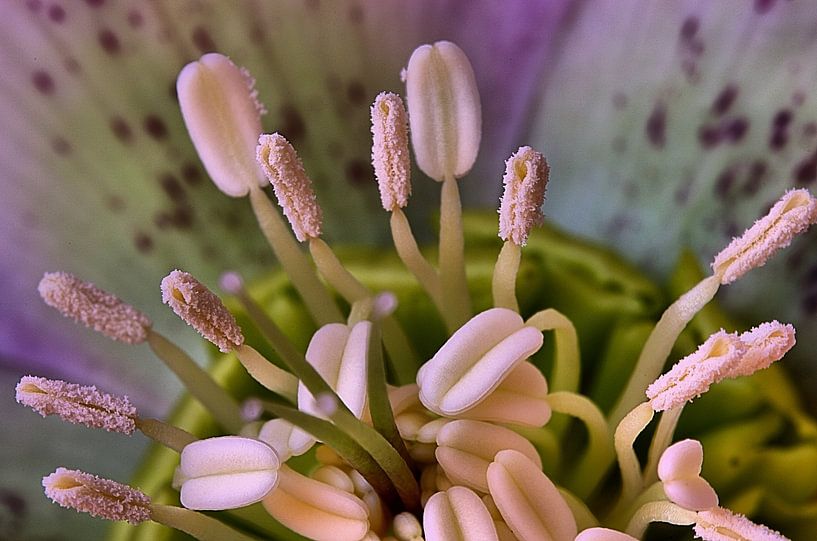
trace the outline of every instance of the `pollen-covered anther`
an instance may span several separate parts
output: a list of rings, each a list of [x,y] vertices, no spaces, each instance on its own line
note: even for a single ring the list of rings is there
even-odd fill
[[[747,347],[746,353],[730,372],[728,377],[733,378],[750,375],[760,370],[766,369],[772,364],[782,358],[796,343],[794,326],[787,324],[783,324],[775,320],[771,322],[764,323],[740,335],[740,339]]]
[[[785,536],[765,526],[754,523],[742,515],[733,513],[725,508],[716,507],[712,509],[697,513],[697,519],[694,529],[696,537],[706,541],[742,540],[761,541],[790,541]]]
[[[130,435],[136,430],[137,410],[126,397],[120,397],[101,392],[95,386],[83,386],[59,380],[54,380],[33,376],[24,376],[16,386],[16,402],[32,408],[42,416],[55,415],[68,422]]]
[[[648,387],[646,394],[654,411],[664,411],[679,406],[708,391],[711,385],[729,377],[731,372],[746,352],[746,346],[735,333],[727,333],[721,330],[708,338],[695,352],[680,360],[669,370]]]
[[[56,309],[64,315],[110,338],[129,344],[136,344],[146,341],[152,321],[144,314],[115,296],[87,282],[83,282],[71,274],[63,272],[45,273],[38,286],[38,291],[45,303]]]
[[[272,186],[277,200],[289,222],[298,241],[302,242],[310,238],[316,238],[321,235],[322,213],[312,186],[312,182],[305,172],[302,161],[290,143],[280,133],[263,134],[259,137],[256,152],[257,160]]]
[[[660,459],[657,468],[657,474],[663,485],[663,489],[670,501],[686,509],[697,511],[702,511],[710,509],[718,505],[718,497],[715,491],[707,481],[700,476],[703,462],[703,447],[699,441],[691,439],[686,439],[672,445],[665,450]]]
[[[217,53],[210,53],[185,66],[179,74],[176,87],[182,115],[192,141],[211,179],[222,192],[233,197],[245,196],[253,185],[264,186],[264,177],[255,160],[254,151],[261,128],[260,116],[265,110],[258,101],[253,79],[246,70],[239,68],[225,56]]]
[[[243,344],[244,338],[240,328],[232,315],[217,296],[190,274],[179,270],[174,270],[161,281],[162,301],[171,307],[180,318],[193,327],[204,337],[217,346],[222,352],[226,353]]]
[[[87,513],[93,516],[115,521],[127,521],[132,524],[138,524],[150,520],[150,498],[141,491],[126,485],[77,470],[71,470],[61,467],[51,474],[43,478],[42,483],[46,495],[56,503],[64,507]]]
[[[379,188],[382,206],[387,211],[407,206],[411,192],[410,175],[410,162],[408,142],[408,120],[402,99],[396,94],[383,92],[377,96],[371,108],[371,115],[373,140],[372,151],[372,161]]]
[[[728,284],[735,281],[751,269],[762,266],[777,251],[788,246],[794,237],[804,231],[817,221],[817,200],[806,189],[794,189],[787,192],[771,209],[768,214],[759,220],[740,237],[736,238],[715,257],[712,267],[716,276],[721,276],[721,284]]]
[[[481,105],[473,69],[465,53],[456,45],[447,41],[440,41],[430,45],[422,45],[413,52],[408,64],[405,81],[412,143],[418,166],[428,176],[441,182],[447,178],[458,178],[464,175],[472,168],[478,152],[481,136]]]
[[[543,222],[542,206],[544,202],[549,172],[549,167],[543,155],[530,147],[522,146],[506,162],[506,170],[503,180],[504,190],[499,211],[499,236],[504,240],[509,240],[518,246],[524,246],[533,227],[539,225]]]
[[[222,510],[243,507],[259,501],[277,487],[280,461],[274,450],[267,444],[258,440],[234,436],[221,436],[197,441],[186,446],[181,454],[180,467],[180,476],[183,480],[180,495],[182,505],[192,510]]]

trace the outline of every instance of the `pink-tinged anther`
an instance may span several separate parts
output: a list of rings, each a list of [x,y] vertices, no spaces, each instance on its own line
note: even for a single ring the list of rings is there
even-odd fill
[[[670,501],[686,509],[697,511],[704,511],[718,506],[718,497],[715,491],[707,481],[700,476],[703,463],[703,448],[699,440],[687,439],[672,445],[665,450],[660,459],[657,468],[658,477],[662,481],[664,491]]]
[[[312,186],[312,182],[305,172],[302,161],[290,143],[280,133],[263,134],[259,137],[256,152],[257,160],[272,186],[277,200],[289,222],[298,241],[302,242],[310,238],[316,238],[321,235],[322,213]]]
[[[61,468],[43,478],[42,483],[46,495],[60,506],[87,513],[93,516],[114,521],[126,521],[135,525],[150,519],[150,498],[142,492],[129,486],[80,471]]]
[[[775,320],[771,322],[764,323],[740,335],[740,339],[747,347],[747,351],[743,357],[729,373],[728,377],[733,378],[750,375],[760,370],[766,369],[773,363],[781,359],[796,343],[794,326],[787,324],[783,324]]]
[[[477,494],[470,489],[460,486],[454,486],[443,492],[438,492],[429,498],[426,504],[423,515],[423,533],[426,541],[445,541],[457,539],[468,539],[484,541],[495,541],[499,540],[493,520],[486,506]]]
[[[538,350],[544,342],[540,330],[525,325],[518,313],[504,308],[493,308],[478,314],[457,330],[432,358],[420,368],[416,379],[420,389],[419,397],[422,403],[430,410],[441,415],[450,416],[458,415],[474,407],[489,396],[504,380],[516,366]]]
[[[129,344],[137,344],[145,341],[152,322],[147,316],[122,300],[90,283],[82,281],[70,274],[63,272],[52,272],[44,275],[38,286],[38,291],[45,303],[56,309],[64,315],[110,338]]]
[[[636,538],[622,532],[606,528],[598,527],[594,527],[582,531],[575,539],[575,541],[639,541]]]
[[[765,526],[754,523],[742,515],[733,513],[725,508],[716,507],[710,510],[699,512],[694,530],[696,537],[706,541],[733,541],[737,540],[766,541],[790,541],[785,536]]]
[[[817,221],[817,200],[806,189],[795,189],[787,192],[771,209],[768,214],[759,220],[741,236],[735,239],[715,257],[712,267],[715,274],[721,276],[721,284],[728,284],[735,281],[751,269],[762,266],[777,251],[788,246],[794,237],[804,231]]]
[[[174,270],[161,281],[162,300],[165,304],[169,305],[178,316],[195,329],[205,338],[218,347],[222,352],[226,353],[243,344],[244,338],[240,328],[232,315],[217,296],[190,274],[179,270]]]
[[[137,416],[136,408],[131,404],[127,397],[120,397],[101,392],[95,386],[83,386],[59,380],[54,380],[33,376],[24,376],[16,386],[16,399],[18,403],[28,406],[44,417],[51,415],[56,415],[68,422],[130,435],[136,430],[135,420]]]
[[[708,338],[695,352],[680,360],[669,370],[648,387],[646,394],[650,400],[652,408],[656,411],[664,411],[681,405],[707,391],[713,383],[716,383],[727,377],[746,352],[746,346],[735,333],[727,333],[721,330]]]
[[[540,153],[528,146],[522,146],[506,162],[506,170],[503,178],[504,190],[499,211],[499,237],[506,241],[510,241],[519,246],[524,246],[533,227],[539,225],[543,222],[542,206],[544,202],[549,172],[549,167],[546,160]]]
[[[216,186],[225,194],[234,197],[245,196],[253,185],[264,186],[264,177],[255,160],[255,147],[261,131],[261,115],[266,112],[258,101],[253,79],[246,70],[240,69],[225,56],[217,53],[210,53],[185,66],[179,74],[176,87],[182,115],[191,139],[204,166]]]
[[[372,162],[379,189],[382,206],[387,211],[407,206],[411,192],[410,173],[410,160],[408,142],[408,118],[401,98],[397,94],[383,92],[378,95],[371,108],[371,115],[373,140],[372,151]]]

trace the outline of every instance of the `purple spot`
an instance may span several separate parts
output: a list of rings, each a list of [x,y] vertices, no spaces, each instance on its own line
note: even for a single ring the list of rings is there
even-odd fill
[[[806,97],[805,93],[802,91],[796,91],[792,96],[792,104],[796,107],[802,106],[805,101]]]
[[[109,29],[102,29],[98,35],[98,41],[101,47],[109,54],[114,55],[119,53],[121,49],[121,45],[118,37],[114,32]]]
[[[689,41],[693,39],[696,35],[699,29],[700,25],[700,21],[698,17],[694,16],[688,16],[683,22],[680,31],[680,39],[684,41]]]
[[[357,81],[351,81],[347,87],[347,97],[349,101],[353,104],[358,105],[363,104],[366,100],[366,91],[364,86],[361,82]]]
[[[154,246],[153,240],[150,236],[143,232],[137,232],[134,236],[133,241],[135,247],[139,253],[145,254],[149,254],[152,250]]]
[[[612,101],[613,105],[616,110],[622,110],[627,106],[628,100],[627,96],[621,92],[617,92],[612,96]]]
[[[20,518],[24,517],[27,513],[27,505],[25,499],[21,496],[5,489],[0,494],[0,504],[7,508],[13,516]]]
[[[712,114],[716,116],[721,116],[729,111],[729,110],[736,100],[738,93],[738,87],[732,83],[723,88],[714,101],[711,107]]]
[[[817,312],[817,291],[810,293],[803,298],[801,305],[802,309],[807,315],[812,316]]]
[[[31,12],[36,13],[40,10],[42,6],[42,2],[39,0],[27,0],[26,5],[26,6]]]
[[[776,2],[776,0],[754,0],[754,10],[759,14],[764,14],[770,11]]]
[[[813,154],[802,161],[796,166],[793,175],[795,178],[797,185],[807,185],[813,183],[817,178],[817,154]]]
[[[64,9],[59,5],[54,4],[50,6],[48,10],[48,16],[50,20],[56,23],[62,23],[65,19],[66,14]]]
[[[211,36],[207,30],[200,26],[193,29],[192,38],[194,45],[198,48],[201,53],[206,53],[216,51],[217,48]]]
[[[348,13],[350,22],[354,24],[359,24],[363,23],[364,19],[364,12],[363,8],[359,5],[355,5],[350,8]]]
[[[158,116],[152,114],[147,116],[146,116],[143,122],[143,126],[146,132],[153,138],[157,140],[165,139],[168,135],[168,131],[166,125]]]
[[[72,148],[69,142],[65,139],[61,137],[56,137],[52,139],[51,144],[52,148],[57,155],[65,156],[71,153]]]
[[[194,218],[192,209],[188,206],[180,206],[175,208],[171,216],[171,219],[173,226],[180,230],[187,230],[191,229],[194,223]]]
[[[351,184],[358,186],[368,185],[374,181],[372,171],[369,162],[359,159],[352,159],[345,165],[345,176],[347,180]]]
[[[724,134],[727,139],[733,143],[737,143],[741,141],[748,131],[749,125],[748,120],[743,117],[739,117],[732,120],[727,123],[724,128]]]
[[[788,141],[788,136],[784,131],[780,131],[776,130],[772,132],[770,137],[769,144],[771,150],[776,151],[782,150],[786,145]]]
[[[110,123],[109,121],[110,128],[118,140],[125,144],[130,144],[133,140],[133,133],[128,123],[123,118],[116,116],[111,118]]]
[[[126,205],[124,200],[120,197],[115,195],[110,195],[106,200],[106,205],[108,209],[115,213],[120,213],[125,210]]]
[[[186,194],[180,181],[173,175],[169,173],[166,173],[161,176],[159,180],[161,186],[163,190],[170,199],[172,201],[176,203],[183,202],[186,198]]]
[[[100,7],[104,4],[105,0],[85,0],[88,5],[95,8]]]
[[[701,126],[698,131],[698,140],[701,147],[707,150],[711,149],[718,145],[721,141],[721,137],[720,128],[713,126]]]
[[[657,103],[647,120],[645,127],[645,131],[648,141],[655,147],[659,149],[665,148],[666,140],[666,134],[667,112],[666,107],[661,103]]]
[[[49,73],[45,71],[39,70],[33,73],[31,80],[36,89],[41,93],[45,95],[53,95],[55,90],[55,84],[53,79]]]
[[[747,179],[742,188],[743,195],[751,196],[755,195],[762,185],[768,169],[767,164],[761,160],[755,160],[752,164],[748,173]]]
[[[803,135],[808,138],[814,137],[817,133],[817,123],[813,122],[807,122],[803,127]]]
[[[200,168],[196,165],[192,163],[187,163],[182,166],[181,173],[182,177],[185,183],[190,186],[200,185],[203,179]]]
[[[134,9],[129,12],[127,16],[127,21],[131,28],[137,29],[142,27],[144,22],[144,18],[140,11]]]
[[[783,129],[787,127],[791,122],[793,118],[793,115],[791,111],[787,109],[782,109],[777,112],[773,118],[773,125],[774,127]]]
[[[302,139],[306,134],[306,126],[303,118],[298,110],[293,105],[285,104],[280,108],[281,120],[281,127],[280,131],[289,141],[293,143]]]
[[[716,180],[714,187],[714,194],[720,199],[725,199],[728,197],[736,179],[736,175],[734,170],[730,168],[723,170]]]

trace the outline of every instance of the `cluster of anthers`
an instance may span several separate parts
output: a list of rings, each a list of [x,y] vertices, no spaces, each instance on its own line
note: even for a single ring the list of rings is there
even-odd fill
[[[399,96],[382,92],[372,104],[373,164],[397,253],[437,308],[450,334],[445,344],[416,372],[416,384],[388,385],[384,358],[396,374],[404,373],[407,338],[393,314],[397,298],[388,292],[373,292],[352,276],[321,237],[322,216],[311,182],[295,150],[281,134],[261,134],[260,108],[246,73],[221,54],[209,54],[185,67],[177,80],[181,109],[194,144],[213,182],[230,197],[249,196],[259,225],[318,327],[303,354],[250,296],[237,273],[224,274],[220,288],[237,297],[279,356],[273,363],[244,342],[243,332],[219,298],[189,273],[174,270],[160,284],[165,304],[223,352],[232,352],[268,393],[240,404],[179,348],[154,329],[149,318],[116,297],[65,273],[47,273],[38,286],[43,299],[57,310],[114,339],[131,344],[147,343],[228,434],[202,439],[160,420],[142,418],[128,400],[84,386],[26,375],[17,386],[17,400],[42,414],[129,435],[137,430],[181,455],[174,479],[182,507],[157,504],[138,489],[62,467],[42,480],[47,495],[59,504],[111,520],[156,521],[206,540],[253,540],[207,511],[234,509],[260,502],[268,514],[295,533],[317,540],[428,540],[619,541],[640,538],[652,521],[691,526],[703,540],[780,540],[784,536],[718,506],[718,495],[700,475],[704,450],[695,439],[670,444],[684,405],[720,380],[748,375],[780,359],[794,344],[794,328],[773,320],[742,334],[720,331],[660,376],[678,334],[718,290],[766,260],[817,220],[817,201],[805,190],[788,191],[772,210],[714,258],[713,273],[667,308],[644,345],[636,368],[609,416],[579,392],[579,354],[575,328],[563,314],[549,308],[524,319],[519,314],[515,288],[521,253],[532,227],[540,222],[549,168],[541,153],[524,146],[507,160],[498,231],[504,242],[492,276],[494,307],[474,315],[465,279],[462,218],[457,179],[472,169],[481,137],[481,110],[473,72],[465,53],[449,41],[418,47],[405,70],[408,115]],[[418,168],[441,184],[439,264],[433,266],[419,249],[403,210],[410,196],[409,126]],[[564,424],[544,430],[554,411],[584,423],[590,437],[559,487],[544,472],[539,446],[549,433],[569,437]],[[550,383],[529,358],[543,346],[544,332],[552,332],[555,354]],[[657,412],[662,412],[644,464],[632,445]],[[309,472],[286,464],[314,447],[315,465]],[[261,188],[270,182],[291,231]],[[345,318],[329,288],[352,307]],[[616,491],[597,506],[599,490]],[[307,244],[312,263],[293,237]],[[613,486],[618,466],[621,490]]]

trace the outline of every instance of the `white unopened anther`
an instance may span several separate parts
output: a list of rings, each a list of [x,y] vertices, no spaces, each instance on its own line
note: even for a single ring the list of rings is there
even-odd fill
[[[431,497],[426,504],[423,515],[423,528],[426,541],[445,541],[457,539],[464,539],[486,541],[499,541],[491,515],[478,495],[466,487],[455,486],[443,492],[438,492]]]
[[[438,181],[443,181],[446,177],[457,178],[466,174],[472,168],[478,152],[481,135],[481,106],[474,73],[468,58],[459,47],[449,41],[439,41],[432,45],[419,46],[413,53],[409,61],[406,73],[407,101],[411,131],[411,139],[418,165],[425,174]]]
[[[243,507],[259,501],[276,488],[278,480],[279,458],[271,447],[262,441],[234,436],[224,436],[197,441],[186,446],[181,454],[180,469],[180,476],[184,479],[181,488],[181,502],[186,508],[197,510],[221,510]]]
[[[246,195],[252,185],[264,186],[264,176],[255,160],[255,149],[261,129],[260,115],[265,111],[258,101],[253,80],[246,71],[239,68],[223,55],[211,52],[185,66],[178,76],[176,88],[183,118],[192,141],[209,175],[218,188],[227,195],[237,198]]]
[[[718,497],[715,491],[707,481],[700,476],[703,460],[703,447],[698,440],[686,439],[672,445],[665,450],[658,463],[658,476],[663,484],[663,489],[670,501],[686,509],[697,511],[703,511],[718,506]]]

